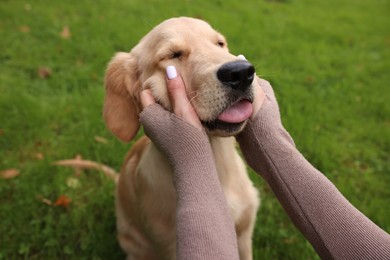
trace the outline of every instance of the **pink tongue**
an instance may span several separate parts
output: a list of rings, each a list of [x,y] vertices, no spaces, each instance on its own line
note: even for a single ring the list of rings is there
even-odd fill
[[[240,123],[244,121],[250,117],[252,113],[253,108],[251,103],[245,99],[234,104],[221,113],[218,117],[219,120],[229,123]]]

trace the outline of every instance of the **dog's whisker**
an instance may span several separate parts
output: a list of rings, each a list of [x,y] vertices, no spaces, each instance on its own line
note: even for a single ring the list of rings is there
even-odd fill
[[[196,91],[194,92],[193,93],[197,92],[195,93],[197,94],[192,97],[191,98],[189,101],[190,104],[193,105],[192,101],[199,96],[199,92]]]
[[[198,91],[196,90],[193,91],[189,92],[188,91],[187,96],[194,94],[192,93],[198,93]]]

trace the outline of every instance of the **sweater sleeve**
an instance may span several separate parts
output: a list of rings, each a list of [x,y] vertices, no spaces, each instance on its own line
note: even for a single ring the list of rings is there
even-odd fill
[[[390,259],[390,236],[371,221],[352,205],[325,176],[311,165],[296,148],[291,138],[281,123],[278,106],[272,89],[268,82],[260,79],[260,84],[266,93],[267,97],[261,109],[253,120],[247,125],[245,129],[237,138],[245,158],[249,165],[266,180],[288,215],[296,226],[304,235],[323,259]]]
[[[232,217],[227,207],[227,203],[221,187],[219,181],[211,147],[206,133],[197,129],[193,126],[167,111],[156,103],[145,108],[140,116],[140,120],[144,127],[144,131],[157,147],[161,151],[166,155],[172,167],[174,184],[177,192],[176,231],[176,242],[177,259],[239,259],[236,236]]]

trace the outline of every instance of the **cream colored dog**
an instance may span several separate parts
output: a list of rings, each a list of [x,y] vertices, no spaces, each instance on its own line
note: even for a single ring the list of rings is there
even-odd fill
[[[252,259],[251,238],[255,222],[255,217],[259,203],[258,194],[247,175],[244,163],[236,151],[234,135],[243,129],[252,111],[254,67],[249,63],[229,53],[225,38],[209,26],[206,22],[196,19],[182,17],[166,20],[148,33],[130,53],[117,53],[109,64],[105,78],[106,92],[103,115],[109,129],[119,138],[124,141],[130,141],[135,137],[140,126],[138,116],[141,110],[140,93],[142,89],[151,89],[156,100],[167,109],[171,111],[171,104],[167,93],[166,84],[165,68],[170,65],[174,65],[181,75],[186,86],[187,94],[209,136],[221,184],[235,223],[240,259]],[[175,226],[176,194],[172,181],[172,170],[167,160],[149,139],[142,137],[132,148],[123,164],[117,184],[116,197],[116,206],[118,237],[121,246],[126,253],[129,259],[175,259]]]

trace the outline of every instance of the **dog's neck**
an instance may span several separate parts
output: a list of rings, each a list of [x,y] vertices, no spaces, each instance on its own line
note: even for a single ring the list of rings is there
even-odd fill
[[[241,159],[239,157],[236,146],[236,142],[234,137],[222,137],[210,136],[209,138],[215,161],[220,181],[222,183],[229,180],[231,175],[232,171],[236,171],[238,169],[233,169],[229,166],[235,165],[241,163]],[[226,162],[235,162],[234,164]]]
[[[238,172],[240,172],[241,167],[245,167],[237,151],[236,146],[236,142],[234,137],[222,137],[210,136],[209,139],[211,146],[216,167],[221,184],[224,185],[230,182]],[[161,169],[166,168],[165,172],[171,172],[172,169],[164,155],[152,142],[151,145],[147,151],[148,155],[148,160],[141,160],[141,166],[144,172],[159,173],[152,176],[152,178],[150,174],[144,176],[150,177],[153,179],[158,178],[162,178],[160,173]],[[150,164],[150,160],[157,162],[165,162],[161,164]],[[151,183],[155,183],[155,181],[151,181]]]

